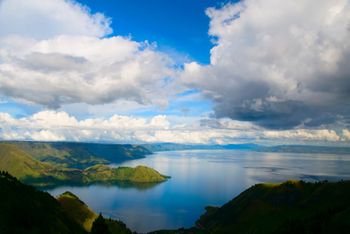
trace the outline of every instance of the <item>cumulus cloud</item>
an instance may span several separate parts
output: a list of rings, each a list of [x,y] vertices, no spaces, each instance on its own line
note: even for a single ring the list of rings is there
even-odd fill
[[[347,140],[350,140],[350,131],[348,129],[344,129],[342,130],[343,138],[345,141]]]
[[[49,1],[27,0],[2,0],[0,4],[0,94],[28,102],[40,104],[52,108],[58,108],[64,104],[78,103],[97,104],[111,103],[117,100],[127,100],[142,104],[167,105],[167,98],[174,88],[166,89],[172,85],[168,78],[174,74],[173,62],[166,54],[158,52],[155,45],[147,42],[137,42],[128,37],[117,36],[106,37],[111,31],[110,20],[100,13],[92,14],[89,9],[72,0],[53,0]]]
[[[194,119],[184,124],[178,124],[172,120],[171,116],[160,115],[148,118],[114,115],[108,118],[87,118],[79,120],[65,112],[61,111],[41,111],[30,116],[19,118],[15,118],[7,113],[0,113],[0,139],[7,140],[27,140],[50,141],[85,141],[123,143],[144,143],[167,142],[191,144],[226,144],[251,142],[260,143],[283,143],[285,139],[289,143],[305,143],[320,142],[337,143],[349,140],[349,129],[343,129],[342,133],[338,133],[333,130],[326,129],[310,130],[306,129],[277,131],[266,130],[262,128],[249,123],[226,119],[207,119],[203,120],[199,119]]]
[[[89,9],[73,0],[51,0],[47,1],[35,0],[2,0],[0,3],[0,36],[17,35],[38,39],[44,39],[64,34],[65,35],[83,35],[95,37],[102,37],[113,32],[110,26],[111,20],[101,13],[92,14]]]
[[[297,1],[261,0],[248,0],[233,4],[228,4],[219,9],[209,8],[206,13],[210,18],[210,26],[209,33],[213,38],[215,45],[211,50],[210,65],[201,65],[194,62],[186,64],[182,78],[187,84],[198,88],[215,103],[215,113],[217,117],[229,117],[236,120],[249,121],[267,128],[290,128],[298,126],[315,127],[335,122],[339,117],[348,122],[350,118],[350,110],[348,104],[350,100],[350,39],[350,2],[346,0]]]

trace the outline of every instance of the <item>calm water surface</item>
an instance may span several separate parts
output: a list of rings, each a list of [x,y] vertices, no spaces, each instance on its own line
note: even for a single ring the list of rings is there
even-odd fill
[[[122,220],[134,231],[145,232],[154,230],[184,227],[191,227],[198,218],[204,211],[204,206],[213,205],[219,206],[225,203],[252,185],[262,182],[278,182],[290,179],[317,180],[329,180],[350,179],[350,155],[307,154],[279,153],[266,153],[246,151],[225,150],[211,151],[178,151],[157,153],[142,159],[130,161],[115,166],[129,166],[146,165],[155,169],[164,174],[172,177],[169,181],[150,187],[139,188],[123,186],[105,186],[97,185],[81,187],[75,187],[65,186],[56,188],[48,191],[56,196],[68,190],[76,194],[96,212],[101,212],[104,216]]]

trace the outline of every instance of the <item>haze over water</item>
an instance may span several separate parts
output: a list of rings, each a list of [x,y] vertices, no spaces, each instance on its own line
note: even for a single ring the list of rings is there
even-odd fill
[[[267,153],[247,151],[225,150],[205,150],[201,151],[177,151],[156,153],[145,158],[126,162],[116,166],[129,166],[146,165],[155,169],[164,174],[172,177],[168,181],[148,188],[123,187],[96,185],[81,187],[64,186],[48,191],[55,196],[68,190],[77,195],[94,210],[108,217],[122,220],[129,227],[134,231],[145,232],[154,230],[187,227],[191,227],[204,211],[204,207],[208,205],[220,206],[227,202],[252,185],[263,182],[280,182],[290,179],[301,179],[310,181],[321,180],[329,180],[333,181],[350,179],[350,155],[314,154],[290,153]]]

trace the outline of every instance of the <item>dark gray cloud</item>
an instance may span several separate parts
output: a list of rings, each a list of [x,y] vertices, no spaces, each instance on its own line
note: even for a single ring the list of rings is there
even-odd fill
[[[211,20],[209,34],[216,38],[216,43],[211,52],[211,65],[202,65],[191,63],[186,65],[183,80],[190,86],[200,88],[207,97],[213,100],[216,118],[225,117],[243,121],[249,121],[264,127],[275,129],[291,128],[299,126],[314,127],[335,123],[339,121],[349,122],[350,108],[350,33],[349,29],[350,17],[350,1],[322,0],[318,2],[315,9],[315,2],[310,0],[301,1],[248,0],[235,4],[229,4],[219,9],[209,9],[207,13]],[[233,16],[240,14],[239,18]]]
[[[264,102],[258,110],[250,108],[245,105],[242,105],[223,102],[217,103],[215,107],[214,106],[216,117],[220,118],[225,117],[229,117],[236,120],[253,122],[261,126],[272,129],[286,129],[298,126],[311,127],[316,127],[322,125],[328,125],[334,123],[342,117],[349,115],[349,109],[340,109],[343,108],[338,106],[330,107],[321,107],[317,108],[313,106],[307,106],[301,102],[289,101],[285,101],[283,102]]]

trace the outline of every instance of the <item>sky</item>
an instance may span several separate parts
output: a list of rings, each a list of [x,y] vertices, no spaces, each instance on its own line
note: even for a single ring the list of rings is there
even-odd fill
[[[158,0],[117,0],[113,1],[103,0],[0,0],[0,140],[71,141],[123,143],[142,143],[167,142],[193,144],[238,144],[242,143],[279,144],[350,145],[350,4],[349,0],[285,0],[247,0],[243,1],[185,0],[170,1]]]

